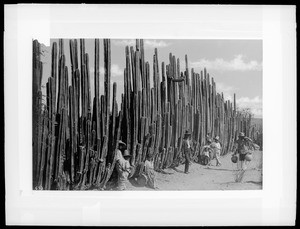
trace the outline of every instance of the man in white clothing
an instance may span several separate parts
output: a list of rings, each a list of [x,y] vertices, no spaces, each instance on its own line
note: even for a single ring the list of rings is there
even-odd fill
[[[216,158],[216,166],[221,166],[220,158],[221,150],[221,145],[219,141],[219,136],[216,136],[214,139],[214,140],[213,144],[212,142],[210,146],[212,148],[214,155],[213,153],[215,160]]]

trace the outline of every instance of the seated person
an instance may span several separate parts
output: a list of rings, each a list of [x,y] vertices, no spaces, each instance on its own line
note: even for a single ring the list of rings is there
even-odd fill
[[[119,144],[119,150],[117,151],[116,168],[118,172],[118,190],[126,190],[126,184],[128,181],[128,177],[130,173],[131,169],[131,167],[129,161],[129,160],[131,156],[127,150],[126,149],[126,144],[120,141]],[[121,150],[122,152],[123,150],[123,156],[122,154]]]
[[[144,185],[150,188],[154,189],[158,189],[156,186],[155,181],[156,173],[154,170],[153,160],[150,154],[147,154],[146,159],[145,163],[144,161],[144,166],[143,171],[139,176],[137,179],[138,184],[144,186]]]
[[[200,164],[205,165],[210,165],[212,150],[210,146],[211,142],[211,141],[209,138],[207,141],[207,145],[203,146],[202,151],[200,153]]]

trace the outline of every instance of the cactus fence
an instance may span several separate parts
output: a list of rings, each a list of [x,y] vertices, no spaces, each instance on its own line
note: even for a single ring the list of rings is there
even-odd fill
[[[158,49],[154,50],[152,75],[150,75],[150,64],[144,59],[144,45],[143,40],[136,39],[136,47],[126,47],[125,51],[126,65],[124,72],[124,91],[119,105],[116,98],[117,84],[113,83],[113,90],[111,94],[111,47],[109,39],[103,39],[104,61],[104,95],[100,95],[99,89],[100,83],[100,58],[99,54],[100,46],[99,39],[95,39],[94,51],[95,59],[94,63],[89,63],[89,55],[85,51],[85,39],[75,39],[69,41],[70,50],[71,66],[66,66],[65,54],[63,50],[64,40],[60,39],[58,43],[53,42],[51,57],[51,75],[48,79],[46,86],[46,95],[42,95],[41,89],[42,69],[43,65],[40,60],[40,45],[37,40],[33,40],[33,188],[41,190],[83,190],[91,188],[104,189],[114,170],[116,150],[118,146],[118,139],[126,142],[131,156],[131,164],[135,169],[133,176],[141,172],[147,153],[151,154],[154,160],[154,166],[156,171],[178,165],[183,162],[181,149],[184,132],[188,129],[192,134],[192,138],[195,149],[192,154],[192,160],[196,161],[201,146],[205,143],[207,135],[212,136],[219,135],[222,146],[222,156],[230,151],[239,131],[243,131],[249,136],[257,136],[257,127],[251,125],[251,117],[246,117],[237,111],[235,95],[233,102],[224,99],[223,94],[216,93],[216,83],[205,68],[199,74],[189,69],[187,56],[185,56],[185,72],[180,72],[180,60],[170,53],[169,58],[169,63],[159,63]],[[94,77],[94,98],[91,98],[91,77]],[[94,76],[90,76],[89,65],[94,64]],[[154,86],[150,87],[150,77]],[[76,52],[80,44],[80,53]]]

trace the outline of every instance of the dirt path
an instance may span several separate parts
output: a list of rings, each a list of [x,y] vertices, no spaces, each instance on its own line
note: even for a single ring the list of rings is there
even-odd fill
[[[164,173],[157,173],[156,183],[159,188],[158,190],[257,190],[262,189],[262,151],[257,151],[253,153],[253,160],[249,163],[248,168],[244,175],[243,181],[241,184],[234,181],[236,165],[231,162],[231,153],[221,158],[222,165],[219,167],[215,167],[215,161],[212,162],[213,166],[204,166],[194,162],[190,167],[189,174],[184,174],[184,165],[181,165],[175,169],[168,169],[164,170]],[[154,190],[144,187],[138,187],[129,183],[127,190],[147,190],[151,191]]]

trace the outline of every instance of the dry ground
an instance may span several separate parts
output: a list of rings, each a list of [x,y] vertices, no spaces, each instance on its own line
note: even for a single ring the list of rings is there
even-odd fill
[[[184,165],[181,165],[175,169],[165,169],[163,173],[157,173],[156,182],[159,189],[157,190],[257,190],[262,189],[262,151],[255,151],[253,154],[253,160],[249,163],[248,168],[241,183],[235,182],[234,180],[237,166],[231,162],[231,153],[221,158],[222,165],[219,167],[215,167],[216,161],[212,162],[213,166],[204,166],[194,162],[190,167],[189,174],[184,174]],[[127,190],[134,190],[143,191],[147,190],[151,191],[153,190],[146,187],[139,187],[134,184],[134,181],[127,185]]]

